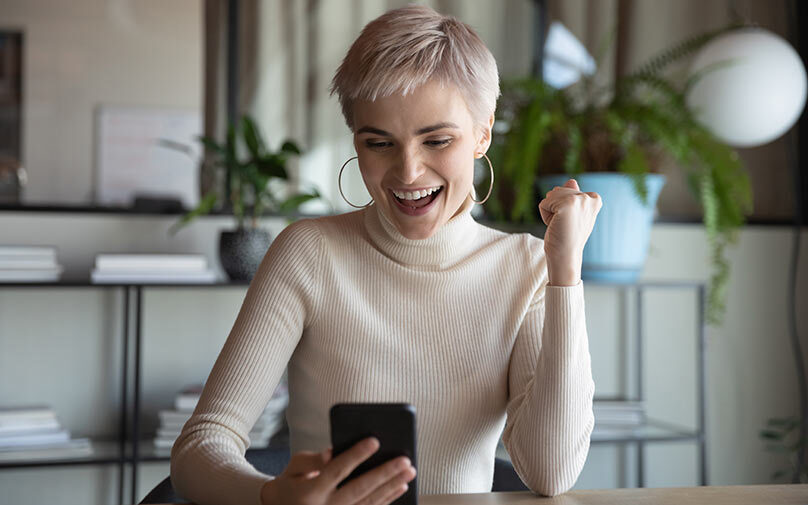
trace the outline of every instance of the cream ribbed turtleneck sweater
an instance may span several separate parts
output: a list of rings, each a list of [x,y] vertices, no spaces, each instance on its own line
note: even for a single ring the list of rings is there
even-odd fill
[[[247,293],[242,308],[207,381],[200,402],[171,451],[171,478],[177,492],[199,504],[259,505],[260,488],[271,477],[256,471],[244,458],[250,429],[262,412],[288,364],[290,401],[287,413],[292,453],[302,450],[320,451],[330,445],[328,409],[338,402],[406,402],[414,405],[417,413],[418,487],[421,494],[490,492],[495,452],[500,434],[520,477],[536,493],[553,496],[572,488],[587,457],[594,420],[592,406],[594,387],[585,321],[583,284],[567,287],[549,286],[542,240],[527,234],[507,234],[484,227],[471,218],[469,203],[429,239],[413,241],[402,236],[376,205],[350,214],[300,220],[284,229],[274,240]]]

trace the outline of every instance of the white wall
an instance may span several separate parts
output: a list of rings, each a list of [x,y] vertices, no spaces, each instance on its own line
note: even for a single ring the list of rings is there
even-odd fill
[[[26,29],[24,156],[31,180],[27,200],[88,201],[92,184],[92,112],[98,102],[201,108],[202,96],[202,14],[199,0],[130,1],[120,0],[5,0],[0,3],[0,27]],[[786,294],[791,231],[780,227],[748,227],[741,235],[740,245],[728,253],[733,266],[726,324],[708,331],[708,457],[711,484],[767,484],[769,474],[788,462],[765,451],[756,434],[767,418],[797,414],[796,378],[788,344]],[[114,436],[119,398],[120,294],[109,289],[0,289],[0,404],[41,402],[53,404],[66,426],[79,436]],[[168,407],[177,388],[205,377],[239,309],[245,288],[217,289],[152,289],[145,295],[143,399],[145,431],[154,429],[156,410]],[[134,216],[0,212],[0,243],[55,244],[68,276],[87,275],[96,252],[200,252],[215,264],[217,231],[230,225],[230,219],[207,217],[171,238],[165,232],[175,218]],[[650,292],[646,299],[647,396],[651,415],[693,423],[693,357],[695,333],[695,301],[689,292]],[[314,106],[314,139],[303,139],[310,152],[301,163],[303,176],[335,191],[337,169],[353,150],[336,101],[323,91],[351,39],[342,26],[330,21],[344,12],[338,2],[326,2],[320,10],[322,60],[313,63],[321,78]],[[116,496],[116,471],[110,467],[0,470],[0,503],[112,503]],[[620,300],[613,288],[591,285],[586,288],[587,317],[597,396],[620,392],[624,366],[634,362],[617,351],[626,331],[620,318]],[[655,225],[652,235],[652,249],[644,276],[648,279],[707,279],[709,273],[707,241],[700,225]],[[647,479],[650,486],[696,485],[698,477],[696,443],[662,443],[647,449]],[[604,488],[635,484],[632,451],[624,456],[615,447],[594,445],[576,488]],[[529,55],[504,63],[500,55],[524,43],[519,30],[503,31],[478,26],[487,15],[480,3],[444,2],[478,28],[505,70],[517,72],[529,63]],[[168,473],[165,462],[143,465],[140,497]],[[388,5],[369,0],[351,3],[362,7],[361,19],[370,20]],[[274,101],[269,98],[286,83],[268,80],[258,107],[267,110]],[[803,253],[800,306],[806,306],[805,257]],[[268,62],[283,65],[289,55],[265,52]],[[277,13],[277,2],[266,2],[262,15]],[[525,14],[506,21],[505,26],[531,21]],[[268,219],[264,224],[277,233],[284,223]],[[514,0],[509,16],[525,10]],[[270,139],[285,132],[267,126]],[[799,323],[803,336],[808,329],[803,315]],[[362,204],[361,193],[348,195]],[[354,172],[353,187],[362,183]],[[265,118],[283,119],[266,112]]]
[[[768,454],[756,434],[769,417],[797,414],[796,378],[787,339],[786,294],[791,231],[780,227],[749,227],[741,234],[739,246],[731,250],[732,274],[726,324],[708,330],[708,459],[711,484],[766,484],[770,473],[788,464],[784,457]],[[0,288],[0,404],[41,402],[53,404],[66,426],[81,436],[113,436],[117,427],[120,350],[120,295],[103,289],[66,289]],[[170,407],[172,396],[180,386],[206,377],[240,307],[245,288],[171,289],[149,289],[144,298],[143,428],[150,434],[156,425],[156,410]],[[179,251],[204,253],[214,264],[217,231],[230,225],[229,218],[203,218],[171,239],[165,233],[174,218],[133,216],[58,215],[41,213],[1,213],[2,243],[55,243],[70,275],[85,274],[97,251]],[[650,415],[692,425],[695,421],[694,348],[696,326],[694,294],[687,291],[649,291],[645,297],[647,398]],[[112,468],[75,468],[1,470],[0,475],[1,503],[105,503],[115,501],[116,473]],[[597,396],[621,393],[625,364],[633,364],[633,357],[621,357],[619,349],[624,336],[620,298],[614,288],[591,285],[586,286],[587,319]],[[656,280],[706,279],[709,272],[705,234],[699,225],[656,225],[653,230],[651,251],[643,279]],[[647,485],[657,487],[699,484],[695,442],[665,442],[647,448]],[[620,449],[594,444],[576,488],[606,488],[635,485],[634,452],[628,450],[623,464]],[[140,497],[167,474],[167,463],[154,463],[143,466]],[[803,254],[799,302],[805,307],[807,261]],[[269,219],[264,224],[276,234],[283,222]],[[803,336],[808,329],[803,315],[799,323]],[[803,238],[803,250],[808,250],[808,240]]]
[[[89,203],[93,201],[94,147],[94,113],[99,105],[116,105],[179,108],[198,112],[202,110],[203,75],[202,2],[198,0],[131,1],[126,0],[3,0],[0,4],[0,29],[19,30],[24,32],[23,61],[22,160],[30,181],[23,197],[26,203]]]
[[[305,2],[294,2],[282,8],[283,0],[263,0],[259,3],[258,70],[255,94],[249,108],[273,146],[278,146],[287,136],[295,139],[306,151],[299,161],[299,178],[304,187],[315,185],[338,211],[353,210],[340,197],[337,178],[340,168],[344,162],[355,155],[352,135],[345,123],[337,97],[327,94],[331,79],[351,45],[365,24],[391,8],[413,3],[426,4],[471,25],[475,29],[494,55],[502,78],[526,75],[530,71],[532,35],[532,3],[528,0],[500,0],[493,2],[482,0],[427,0],[394,2],[387,0],[346,0],[321,2],[311,21],[316,32],[315,61],[307,61],[308,45]],[[357,205],[364,205],[370,198],[363,184],[356,160],[345,167],[342,184],[347,198]],[[331,212],[330,207],[316,200],[303,207],[310,212]],[[313,96],[308,97],[306,91],[310,78],[313,85]],[[311,108],[311,124],[306,127],[306,108]]]

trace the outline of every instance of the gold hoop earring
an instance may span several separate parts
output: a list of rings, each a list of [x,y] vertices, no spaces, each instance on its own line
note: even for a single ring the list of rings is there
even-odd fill
[[[490,196],[492,192],[494,181],[494,173],[492,165],[490,160],[484,152],[482,155],[486,160],[488,164],[490,173],[491,181],[489,189],[486,196],[483,200],[479,201],[474,200],[472,195],[472,201],[477,204],[483,204]]]
[[[357,206],[351,203],[345,196],[342,189],[341,184],[341,177],[344,169],[347,164],[351,161],[358,158],[358,156],[354,156],[346,161],[342,166],[339,173],[338,180],[338,184],[340,193],[343,199],[351,206],[355,208],[362,209],[369,207],[373,203],[373,199],[367,204],[363,206]]]

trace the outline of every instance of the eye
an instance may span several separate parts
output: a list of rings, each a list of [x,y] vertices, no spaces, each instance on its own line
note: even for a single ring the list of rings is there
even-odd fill
[[[448,139],[432,140],[428,140],[424,142],[427,145],[433,147],[440,147],[448,145],[451,141],[452,139]]]
[[[391,142],[381,141],[377,141],[367,140],[365,143],[367,147],[372,148],[385,148],[391,146],[392,144]]]

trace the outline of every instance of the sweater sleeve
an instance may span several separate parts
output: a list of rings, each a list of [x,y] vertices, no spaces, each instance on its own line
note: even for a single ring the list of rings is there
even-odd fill
[[[304,330],[314,320],[317,294],[316,284],[322,259],[322,239],[315,224],[304,219],[285,228],[273,241],[249,287],[236,320],[208,378],[196,409],[173,446],[171,453],[170,470],[172,483],[178,494],[200,505],[259,505],[262,485],[274,477],[260,473],[244,457],[249,444],[248,433],[269,401]]]
[[[506,425],[502,437],[517,474],[534,493],[553,496],[566,492],[574,485],[583,467],[589,451],[591,433],[594,426],[593,403],[594,390],[585,317],[583,282],[569,287],[548,286],[545,275],[519,328],[511,357],[508,374],[509,388]]]

